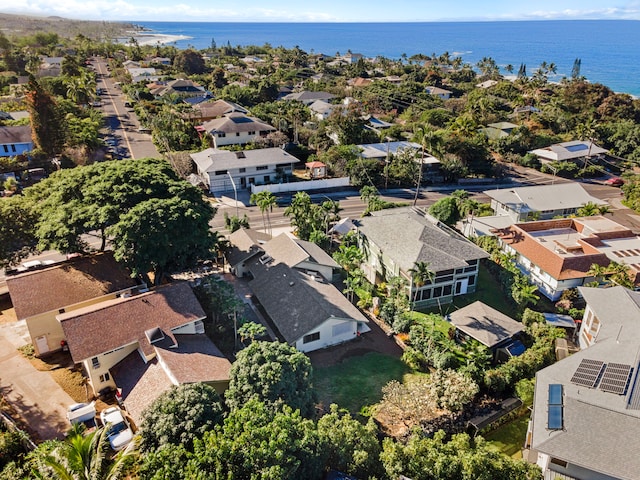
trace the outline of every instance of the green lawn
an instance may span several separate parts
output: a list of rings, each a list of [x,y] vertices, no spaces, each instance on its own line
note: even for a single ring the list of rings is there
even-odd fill
[[[514,458],[522,458],[521,450],[525,441],[528,423],[530,416],[526,414],[483,436],[491,445],[501,452]]]
[[[379,402],[382,396],[381,388],[393,379],[402,381],[405,375],[409,373],[409,368],[399,359],[389,356],[373,352],[362,356],[351,357],[334,366],[314,369],[314,384],[318,393],[319,401],[327,408],[331,403],[335,403],[353,413],[358,413],[363,406],[371,405]]]

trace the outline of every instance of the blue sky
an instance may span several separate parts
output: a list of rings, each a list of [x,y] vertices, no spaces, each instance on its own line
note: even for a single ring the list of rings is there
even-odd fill
[[[212,0],[14,0],[0,7],[2,13],[14,13],[38,15],[56,15],[65,17],[92,20],[171,21],[266,22],[350,22],[455,21],[581,19],[623,19],[640,20],[640,0],[493,0],[486,3],[478,0],[321,0],[314,2],[276,0],[272,1],[250,0],[220,2]]]

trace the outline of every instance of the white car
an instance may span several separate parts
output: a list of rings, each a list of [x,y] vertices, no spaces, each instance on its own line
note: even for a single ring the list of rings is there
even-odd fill
[[[108,439],[113,450],[118,451],[124,448],[133,439],[133,434],[128,424],[121,411],[118,407],[111,407],[104,410],[100,413],[100,418],[105,428],[108,428]]]

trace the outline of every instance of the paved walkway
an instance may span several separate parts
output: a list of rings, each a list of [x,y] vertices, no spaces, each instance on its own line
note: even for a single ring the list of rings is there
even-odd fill
[[[21,416],[37,434],[40,440],[45,440],[63,437],[69,426],[66,416],[66,410],[69,405],[75,403],[71,398],[52,378],[48,372],[39,371],[25,358],[20,353],[17,348],[29,342],[25,321],[0,326],[0,390],[3,395]]]

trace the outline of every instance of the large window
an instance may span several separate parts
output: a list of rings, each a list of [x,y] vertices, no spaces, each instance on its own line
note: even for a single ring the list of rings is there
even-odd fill
[[[303,343],[305,344],[310,343],[316,341],[320,339],[320,332],[315,332],[304,336],[303,339]]]

